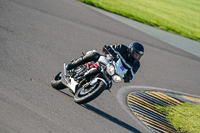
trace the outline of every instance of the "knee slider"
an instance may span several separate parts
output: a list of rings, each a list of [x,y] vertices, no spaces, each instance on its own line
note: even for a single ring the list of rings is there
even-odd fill
[[[97,51],[95,54],[94,52],[94,60],[97,61],[99,59],[100,55]]]
[[[96,50],[94,50],[86,52],[86,56],[85,54],[84,59],[88,60],[89,61],[97,61],[99,59],[100,55]]]

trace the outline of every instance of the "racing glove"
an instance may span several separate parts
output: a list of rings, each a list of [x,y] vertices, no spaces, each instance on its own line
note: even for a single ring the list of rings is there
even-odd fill
[[[128,75],[125,75],[124,78],[124,83],[130,83],[132,81],[132,77]]]
[[[109,47],[105,45],[102,50],[103,53],[108,54],[109,54],[107,47]]]

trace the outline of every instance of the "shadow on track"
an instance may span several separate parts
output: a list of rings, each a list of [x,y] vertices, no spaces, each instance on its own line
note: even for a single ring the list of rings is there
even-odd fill
[[[63,91],[61,91],[64,90],[63,88],[62,90],[58,90],[60,92],[69,97],[74,98],[74,96],[71,94],[71,95]],[[66,89],[66,88],[65,88]]]
[[[85,104],[81,105],[81,106],[99,115],[104,118],[105,118],[110,121],[130,131],[134,133],[143,133],[141,132],[135,128],[128,124],[110,115],[105,112],[101,111],[103,110],[98,109],[95,107],[88,104]],[[59,90],[59,91],[65,95],[70,97],[73,98],[73,96],[63,91]]]
[[[88,104],[81,105],[83,106],[83,107],[101,116],[120,126],[134,133],[141,133],[141,132],[130,125],[122,121],[121,121],[118,119],[110,115],[105,112],[103,112],[103,111],[96,108]]]

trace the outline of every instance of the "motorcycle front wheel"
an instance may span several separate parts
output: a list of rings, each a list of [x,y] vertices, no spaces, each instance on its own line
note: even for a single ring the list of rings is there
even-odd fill
[[[84,104],[89,102],[98,97],[106,88],[106,84],[102,81],[99,80],[96,84],[92,86],[88,85],[83,86],[85,85],[83,85],[76,93],[74,97],[74,101],[79,104]]]

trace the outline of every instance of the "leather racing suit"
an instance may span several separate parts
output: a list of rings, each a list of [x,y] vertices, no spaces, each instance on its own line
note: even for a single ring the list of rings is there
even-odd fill
[[[128,47],[123,44],[119,44],[115,45],[110,45],[110,46],[115,53],[119,55],[122,60],[123,66],[127,69],[128,69],[127,73],[125,74],[124,81],[126,83],[130,83],[132,80],[134,76],[138,70],[140,66],[140,62],[137,60],[135,60],[131,61],[130,57],[131,55],[129,54],[131,54]]]

